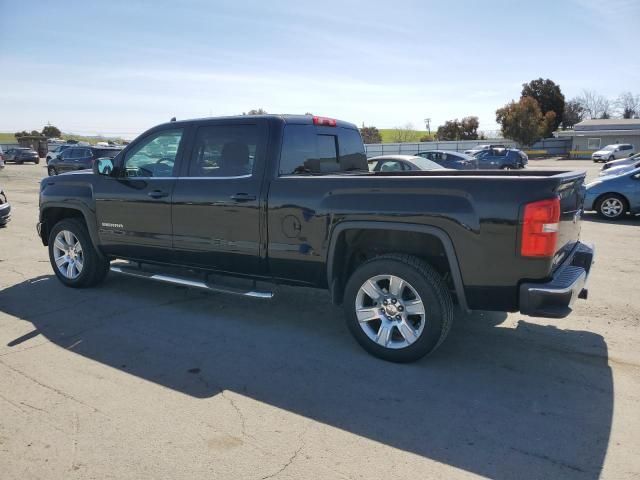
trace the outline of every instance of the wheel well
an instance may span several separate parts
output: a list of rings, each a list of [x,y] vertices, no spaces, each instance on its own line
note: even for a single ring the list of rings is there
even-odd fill
[[[595,210],[595,207],[596,209],[598,204],[603,198],[604,197],[610,195],[614,196],[621,197],[624,202],[625,210],[625,211],[629,211],[629,206],[630,204],[628,199],[624,195],[617,192],[607,192],[598,196],[595,201],[593,205]]]
[[[48,241],[49,233],[53,226],[61,220],[67,218],[78,218],[85,222],[85,219],[81,211],[76,209],[60,207],[50,207],[43,211],[41,218],[41,235],[44,246],[48,245]]]
[[[393,253],[402,253],[411,255],[421,259],[431,265],[445,281],[454,298],[457,298],[450,265],[445,248],[442,242],[437,236],[426,233],[407,231],[376,229],[369,230],[365,229],[350,229],[340,233],[335,245],[334,254],[332,260],[332,285],[330,285],[334,303],[341,303],[345,285],[352,273],[364,262],[378,256]]]

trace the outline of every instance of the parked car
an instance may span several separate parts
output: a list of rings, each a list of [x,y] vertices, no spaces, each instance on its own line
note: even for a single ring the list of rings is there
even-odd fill
[[[473,155],[478,160],[478,169],[502,169],[506,170],[513,169],[520,169],[525,167],[528,163],[528,156],[523,152],[521,150],[508,148],[490,148],[492,149],[483,150]]]
[[[123,149],[116,147],[99,147],[73,146],[65,150],[50,161],[47,168],[49,176],[57,175],[64,172],[87,169],[91,169],[96,159],[103,157],[113,158]]]
[[[474,155],[479,152],[484,150],[488,150],[494,148],[508,148],[504,145],[500,144],[482,144],[476,146],[471,149],[464,151],[465,154],[470,155]]]
[[[584,211],[594,210],[602,217],[608,219],[617,219],[622,217],[627,212],[634,214],[640,213],[640,168],[636,168],[628,172],[618,175],[601,177],[587,185],[584,206]]]
[[[8,201],[7,197],[2,188],[0,188],[0,226],[5,226],[9,220],[11,212],[11,206]]]
[[[419,171],[440,170],[444,168],[437,163],[419,156],[403,155],[383,155],[385,156],[370,157],[368,161],[369,170],[376,172],[392,172],[415,171]]]
[[[4,168],[5,167],[4,158],[4,153],[2,148],[0,145],[0,169]]]
[[[636,151],[633,145],[629,144],[611,144],[613,145],[608,145],[592,154],[592,158],[593,162],[605,162],[630,156],[634,155]]]
[[[558,317],[569,315],[574,299],[587,297],[584,288],[594,251],[579,240],[585,173],[565,171],[504,172],[445,170],[441,167],[428,171],[368,171],[364,147],[356,125],[324,117],[263,115],[175,121],[152,128],[133,141],[116,158],[95,162],[92,170],[42,179],[40,188],[38,232],[49,253],[52,270],[64,285],[77,288],[97,285],[111,272],[216,292],[270,299],[276,284],[300,285],[328,289],[333,302],[344,306],[347,325],[358,342],[370,353],[391,361],[413,361],[436,349],[450,331],[455,303],[464,311],[473,309],[521,312],[526,315]]]
[[[635,169],[640,167],[640,157],[633,159],[633,161],[629,163],[623,163],[619,165],[611,167],[605,170],[600,170],[599,176],[614,176],[629,172]]]
[[[626,165],[632,165],[636,161],[640,160],[640,152],[629,157],[622,158],[617,160],[608,161],[602,165],[601,171],[604,171],[614,167]]]
[[[55,145],[52,149],[48,151],[46,158],[46,162],[48,166],[50,160],[61,154],[63,151],[73,146],[74,145],[68,145],[65,144],[61,145]]]
[[[38,153],[34,150],[30,148],[22,147],[14,147],[7,150],[4,157],[5,163],[10,161],[18,164],[22,164],[25,162],[32,162],[39,165],[40,159]]]
[[[430,151],[420,152],[415,155],[420,156],[436,163],[447,169],[466,170],[478,168],[478,160],[473,156],[458,152],[441,150],[432,150]]]

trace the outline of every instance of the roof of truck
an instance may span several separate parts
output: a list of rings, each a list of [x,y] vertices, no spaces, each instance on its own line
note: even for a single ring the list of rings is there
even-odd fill
[[[295,124],[310,125],[314,124],[314,118],[319,118],[324,119],[335,120],[336,124],[335,126],[348,128],[357,129],[356,125],[352,123],[328,117],[309,115],[279,114],[265,114],[263,115],[239,115],[231,116],[209,117],[197,118],[171,121],[161,125],[174,124],[185,124],[210,120],[253,119],[278,120],[284,123]]]

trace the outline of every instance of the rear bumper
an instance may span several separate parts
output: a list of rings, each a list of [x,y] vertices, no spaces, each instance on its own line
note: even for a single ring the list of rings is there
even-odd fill
[[[555,271],[551,280],[544,283],[532,283],[528,282],[521,284],[519,292],[520,312],[524,315],[554,318],[563,318],[571,313],[573,304],[577,298],[587,299],[588,291],[586,287],[587,280],[594,257],[594,246],[582,243],[578,243],[571,256]]]

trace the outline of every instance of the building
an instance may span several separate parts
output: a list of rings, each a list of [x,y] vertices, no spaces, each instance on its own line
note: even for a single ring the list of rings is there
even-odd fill
[[[559,138],[572,138],[571,156],[575,158],[589,158],[593,152],[607,145],[613,144],[628,143],[633,145],[637,150],[640,149],[640,119],[592,119],[585,120],[575,125],[573,130],[561,130],[554,133]]]

